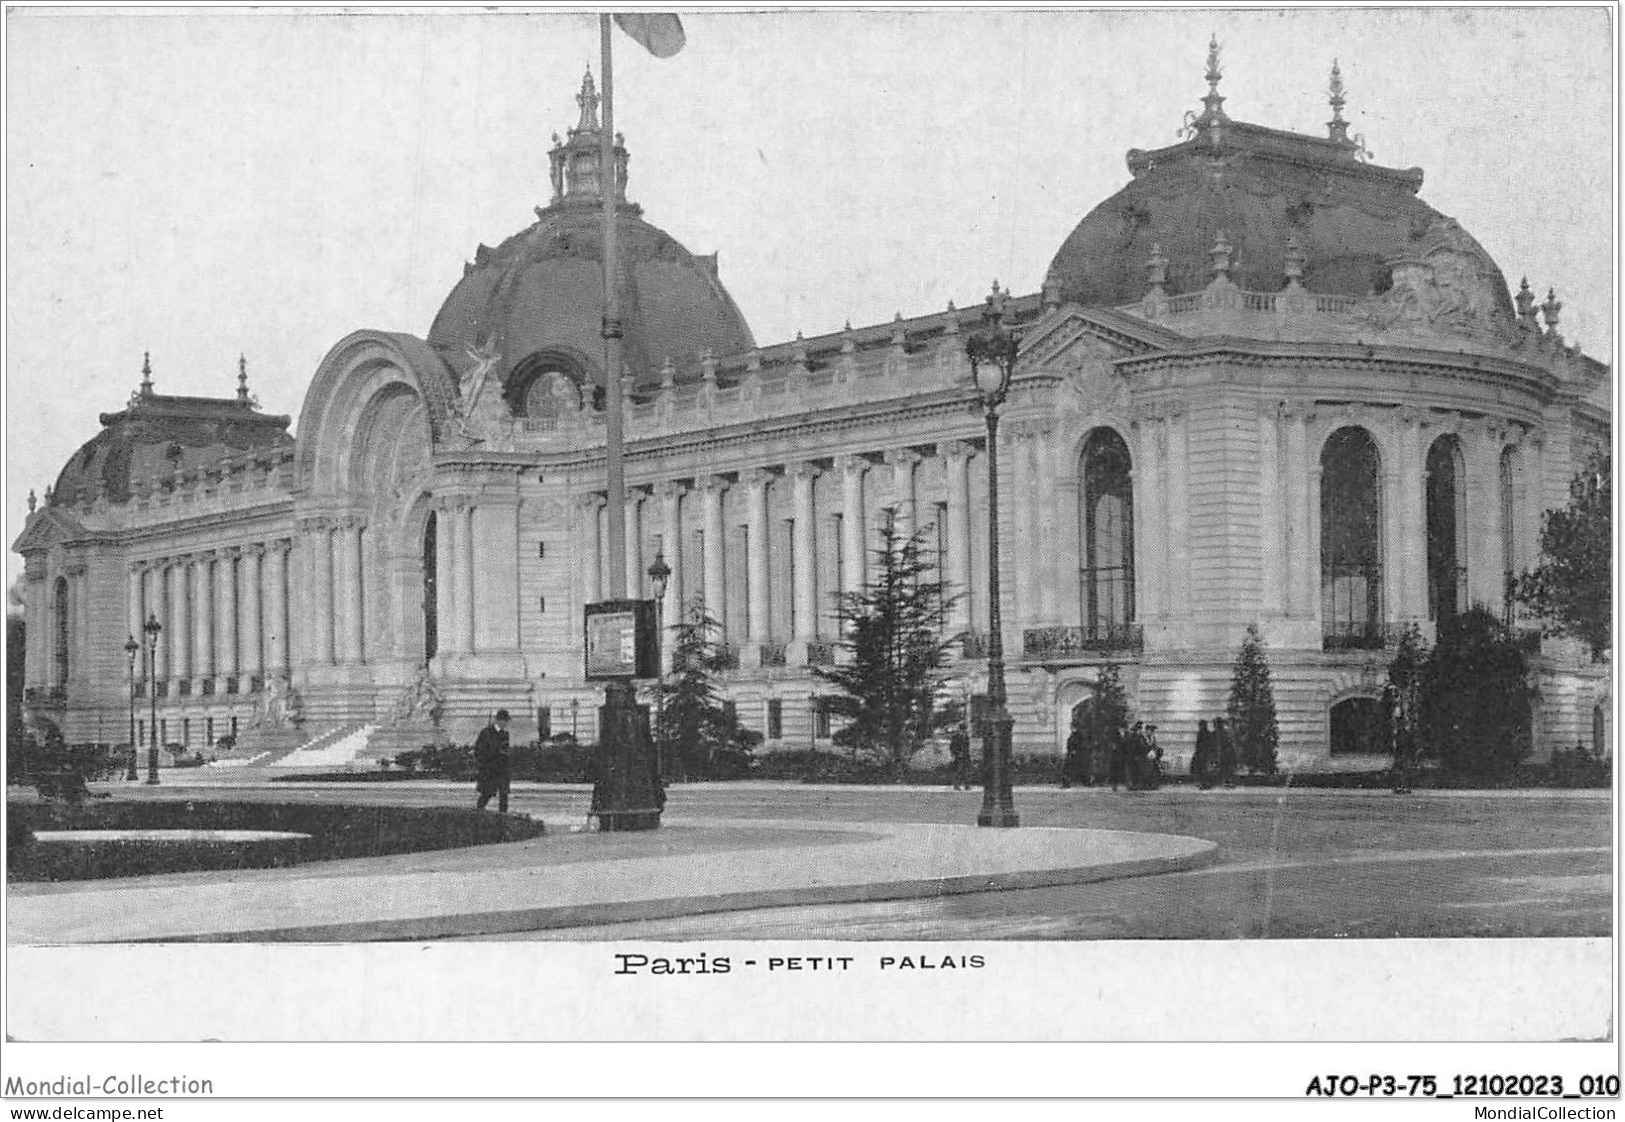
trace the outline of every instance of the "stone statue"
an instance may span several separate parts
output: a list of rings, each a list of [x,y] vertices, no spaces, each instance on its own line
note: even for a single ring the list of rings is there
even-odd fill
[[[264,690],[261,695],[253,723],[254,727],[281,729],[296,726],[302,717],[302,708],[297,693],[290,686],[285,676],[279,675],[267,679]]]
[[[437,724],[443,708],[441,695],[430,677],[426,666],[420,666],[415,681],[406,687],[397,698],[392,710],[393,723],[416,722]]]

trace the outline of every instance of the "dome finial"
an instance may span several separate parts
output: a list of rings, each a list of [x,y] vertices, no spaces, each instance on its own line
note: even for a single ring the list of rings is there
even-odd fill
[[[1518,317],[1521,323],[1528,327],[1538,329],[1536,321],[1536,297],[1530,288],[1528,279],[1525,275],[1521,281],[1520,288],[1515,298]]]
[[[1159,243],[1153,243],[1150,256],[1146,263],[1149,284],[1152,292],[1159,294],[1164,294],[1167,276],[1168,259]]]
[[[150,352],[144,352],[142,372],[143,376],[140,388],[141,396],[152,396],[153,390],[152,373],[150,363]]]
[[[1563,306],[1562,302],[1557,300],[1554,288],[1549,288],[1548,297],[1541,307],[1548,333],[1556,338],[1559,319],[1559,313]]]
[[[1231,255],[1234,247],[1229,241],[1224,231],[1220,230],[1217,234],[1213,247],[1209,252],[1211,270],[1214,274],[1216,280],[1223,280],[1228,281],[1232,264]]]
[[[1205,107],[1204,119],[1223,118],[1222,102],[1226,99],[1218,91],[1218,85],[1222,77],[1219,55],[1219,45],[1215,33],[1210,38],[1206,62],[1207,67],[1205,77],[1209,87],[1208,94],[1202,99]]]
[[[28,511],[32,513],[36,510],[37,500],[35,490],[30,489],[27,498]]]
[[[1344,85],[1337,59],[1334,58],[1330,73],[1330,78],[1328,87],[1329,103],[1333,111],[1333,118],[1328,123],[1328,136],[1334,141],[1341,143],[1349,143],[1348,132],[1348,123],[1343,119],[1342,110],[1346,102]]]
[[[237,394],[237,402],[242,405],[249,405],[249,398],[246,368],[246,355],[240,352]]]
[[[600,99],[597,93],[590,67],[585,72],[581,88],[576,98],[581,111],[579,122],[573,132],[597,132],[599,128],[598,109]]]

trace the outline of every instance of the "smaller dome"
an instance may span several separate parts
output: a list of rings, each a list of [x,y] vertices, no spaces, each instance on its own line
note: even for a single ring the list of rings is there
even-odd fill
[[[149,376],[121,412],[100,414],[103,430],[77,450],[60,472],[51,495],[54,502],[67,504],[103,496],[116,504],[129,500],[134,480],[161,478],[213,466],[236,456],[293,447],[289,417],[261,414],[247,396],[245,379],[236,398],[213,398],[153,394],[149,368],[144,369]]]

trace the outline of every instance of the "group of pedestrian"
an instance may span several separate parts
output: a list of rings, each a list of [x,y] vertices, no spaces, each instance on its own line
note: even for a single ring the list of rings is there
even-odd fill
[[[1234,787],[1238,760],[1234,739],[1228,724],[1224,718],[1216,718],[1211,729],[1206,719],[1199,720],[1194,753],[1191,762],[1191,773],[1202,790],[1212,789],[1216,778],[1225,788]]]
[[[1162,767],[1163,751],[1156,741],[1157,725],[1136,721],[1126,734],[1119,740],[1117,755],[1121,762],[1114,760],[1112,779],[1113,790],[1117,789],[1120,779],[1131,790],[1154,790],[1160,787],[1164,776]]]
[[[1062,789],[1106,780],[1115,791],[1125,785],[1131,790],[1148,790],[1160,787],[1163,777],[1163,751],[1157,742],[1157,725],[1136,721],[1128,730],[1104,731],[1098,728],[1091,709],[1080,708],[1075,715],[1073,725],[1066,743],[1060,778]]]

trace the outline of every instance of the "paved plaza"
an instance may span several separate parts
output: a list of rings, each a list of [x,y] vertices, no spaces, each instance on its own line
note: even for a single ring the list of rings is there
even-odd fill
[[[1130,792],[1017,788],[1021,829],[987,830],[973,826],[981,795],[935,788],[738,783],[674,785],[659,832],[606,835],[587,832],[587,787],[518,783],[511,808],[546,821],[549,835],[526,842],[255,870],[174,874],[112,881],[12,885],[8,893],[8,940],[14,944],[149,941],[345,941],[522,938],[601,940],[632,938],[1032,939],[1509,936],[1605,936],[1612,933],[1611,802],[1608,792],[1424,792],[1413,795],[1300,789]],[[427,781],[387,783],[271,783],[267,776],[236,770],[161,786],[105,784],[113,798],[241,798],[429,806],[472,803],[469,785]]]

